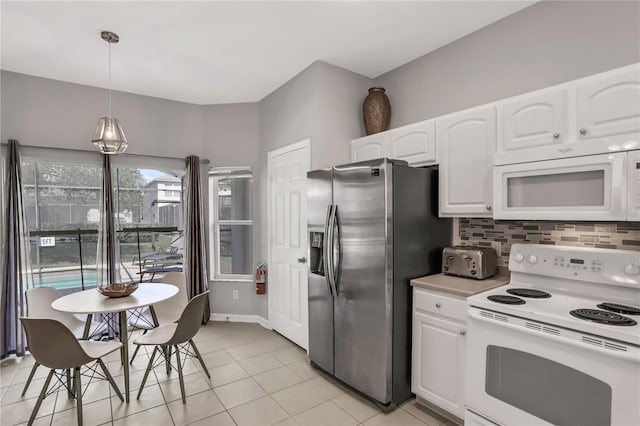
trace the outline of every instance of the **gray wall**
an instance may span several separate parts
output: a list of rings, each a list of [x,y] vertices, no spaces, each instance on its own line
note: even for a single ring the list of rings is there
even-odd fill
[[[129,142],[128,153],[181,158],[191,154],[210,159],[210,166],[250,166],[256,170],[258,163],[258,103],[201,106],[121,92],[113,92],[113,114],[120,119]],[[1,75],[1,140],[17,139],[24,145],[43,146],[87,150],[94,150],[90,142],[98,118],[106,114],[107,92],[103,89],[3,71]],[[253,314],[260,309],[255,306],[258,302],[253,283],[230,282],[220,283],[212,281],[212,312]],[[236,289],[248,295],[236,301],[231,299],[232,291]],[[255,232],[254,250],[258,245],[259,232]]]
[[[203,149],[212,167],[249,166],[257,173],[258,160],[259,120],[257,103],[218,105],[203,106],[203,133],[202,137]],[[226,282],[210,281],[210,288],[212,292],[211,307],[213,313],[245,315],[253,315],[260,311],[261,298],[255,294],[255,284],[251,282]],[[254,224],[253,247],[253,259],[255,259],[259,240],[258,226]],[[257,174],[254,174],[254,211],[258,211]],[[239,292],[239,299],[235,300],[231,297],[235,289]],[[208,207],[208,201],[204,204]]]
[[[3,71],[1,75],[2,98],[2,119],[1,140],[5,142],[10,138],[18,139],[22,144],[88,150],[94,150],[91,142],[98,118],[107,115],[107,91],[103,89]],[[200,106],[121,92],[112,92],[113,115],[120,120],[130,145],[128,153],[168,156],[166,157],[185,157],[191,154],[204,156],[202,141],[203,111]]]
[[[386,88],[392,104],[391,127],[396,127],[640,61],[640,5],[636,2],[541,2],[467,36],[375,79],[375,84]],[[254,198],[254,261],[267,260],[267,209],[266,165],[268,152],[309,137],[312,142],[312,169],[349,162],[349,140],[364,135],[361,104],[373,80],[321,62],[315,62],[257,104],[200,106],[119,92],[113,94],[113,115],[120,117],[130,143],[131,153],[179,157],[194,154],[210,159],[213,166],[253,166],[255,171]],[[91,150],[90,140],[98,117],[106,113],[106,90],[2,71],[1,140],[16,138],[24,144]],[[254,283],[213,283],[213,312],[267,316],[267,296],[256,296]],[[232,290],[239,290],[240,300],[232,300]]]
[[[317,61],[259,102],[260,130],[259,203],[260,207],[255,219],[259,224],[260,244],[257,260],[267,260],[267,208],[268,204],[267,183],[267,160],[268,152],[305,139],[311,138],[311,168],[314,169],[349,162],[349,141],[364,134],[362,119],[362,102],[372,82],[369,78],[354,73],[322,62]],[[267,299],[265,295],[261,300],[259,315],[268,317]]]
[[[568,2],[542,1],[381,76],[375,79],[375,84],[386,88],[392,107],[391,128],[434,117],[582,77],[640,61],[640,2]]]

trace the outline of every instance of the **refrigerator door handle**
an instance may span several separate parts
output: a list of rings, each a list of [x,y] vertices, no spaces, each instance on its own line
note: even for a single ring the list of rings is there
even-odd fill
[[[334,235],[336,214],[337,206],[333,205],[331,213],[329,220],[328,229],[328,246],[325,247],[325,251],[328,253],[327,274],[333,295],[334,297],[338,296],[335,280],[334,247]]]
[[[341,257],[340,230],[340,226],[338,214],[338,207],[339,206],[335,205],[333,214],[332,249],[332,262],[333,282],[335,294],[337,297],[339,290],[339,274]]]
[[[331,245],[330,242],[330,229],[331,219],[333,212],[333,207],[335,207],[331,204],[327,206],[327,213],[326,217],[324,233],[323,250],[323,260],[325,267],[325,277],[328,288],[330,294],[334,295],[332,288],[331,279],[333,273],[332,270],[332,254],[329,249]]]

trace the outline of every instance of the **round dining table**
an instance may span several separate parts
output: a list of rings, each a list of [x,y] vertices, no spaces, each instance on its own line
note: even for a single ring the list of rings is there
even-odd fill
[[[129,359],[128,350],[127,311],[149,306],[152,317],[156,326],[159,325],[153,308],[153,304],[169,299],[178,293],[178,289],[175,285],[160,283],[139,284],[137,290],[130,295],[117,298],[110,298],[102,294],[95,288],[73,293],[56,299],[51,305],[54,310],[76,314],[110,314],[118,313],[119,323],[119,331],[120,340],[123,344],[121,355],[124,369],[125,392],[126,402],[129,402]],[[84,329],[86,334],[89,329]]]

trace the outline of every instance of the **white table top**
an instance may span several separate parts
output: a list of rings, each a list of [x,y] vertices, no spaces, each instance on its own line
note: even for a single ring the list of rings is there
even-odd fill
[[[154,283],[148,283],[144,284],[139,284],[137,290],[129,296],[117,298],[110,298],[101,294],[96,288],[70,294],[56,299],[51,305],[54,310],[78,314],[88,314],[118,312],[142,307],[154,304],[172,297],[178,293],[178,288],[172,284]]]

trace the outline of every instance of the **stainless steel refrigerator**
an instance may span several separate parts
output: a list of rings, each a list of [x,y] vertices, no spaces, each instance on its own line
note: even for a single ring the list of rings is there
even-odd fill
[[[383,405],[391,408],[410,397],[411,335],[411,296],[410,279],[440,272],[442,249],[451,243],[451,220],[438,218],[437,195],[437,168],[412,168],[403,161],[380,159],[312,171],[307,174],[309,258],[309,356],[315,365]]]

